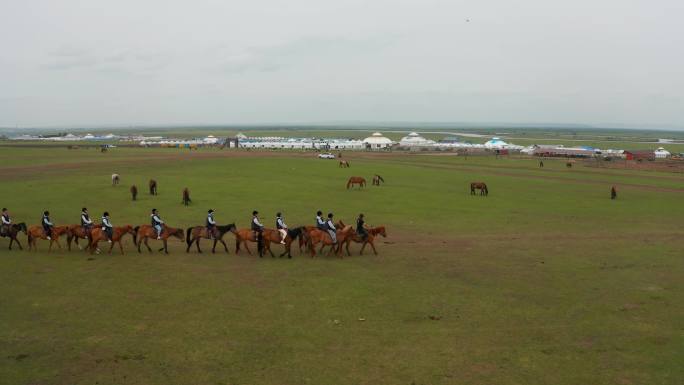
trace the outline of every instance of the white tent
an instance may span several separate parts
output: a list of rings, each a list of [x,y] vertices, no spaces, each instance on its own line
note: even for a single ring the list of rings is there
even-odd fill
[[[664,147],[660,147],[654,151],[655,157],[658,159],[662,159],[667,158],[671,156],[671,153],[663,148]]]
[[[363,140],[363,143],[373,149],[388,148],[394,143],[390,139],[385,137],[381,133],[377,132],[372,134],[372,136],[367,138]]]
[[[433,146],[436,142],[432,140],[427,139],[421,136],[417,132],[412,132],[407,135],[401,139],[399,144],[404,147],[421,146]]]

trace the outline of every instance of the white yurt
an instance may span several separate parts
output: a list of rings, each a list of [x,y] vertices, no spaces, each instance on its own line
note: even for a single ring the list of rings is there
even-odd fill
[[[432,140],[427,139],[421,136],[415,132],[411,132],[400,140],[400,146],[404,147],[423,146],[433,146],[436,142]]]
[[[671,153],[663,148],[664,147],[660,147],[654,151],[655,157],[656,158],[658,159],[662,159],[667,158],[671,156]]]
[[[393,143],[390,139],[385,137],[379,132],[376,132],[362,141],[368,147],[372,149],[380,149],[387,148],[391,147]]]

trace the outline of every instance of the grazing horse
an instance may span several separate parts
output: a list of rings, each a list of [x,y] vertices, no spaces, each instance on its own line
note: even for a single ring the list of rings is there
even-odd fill
[[[137,199],[138,190],[136,185],[132,185],[130,189],[130,191],[132,198],[133,201],[136,201]]]
[[[42,226],[43,225],[35,225],[31,226],[27,229],[28,237],[29,251],[33,249],[33,250],[37,251],[37,244],[36,240],[39,239],[47,240],[47,236]],[[59,238],[62,234],[66,234],[68,231],[68,226],[53,226],[52,231],[51,238],[48,252],[51,252],[52,244],[56,242],[59,248],[61,249],[61,245],[59,242]]]
[[[70,225],[66,227],[68,227],[67,236],[67,242],[68,250],[71,251],[71,244],[73,240],[79,250],[83,249],[78,242],[79,239],[88,239],[88,244],[90,243],[91,235],[88,231],[87,233],[83,226],[75,224],[76,225]],[[93,228],[97,227],[93,223]]]
[[[383,237],[383,238],[387,236],[385,226],[378,226],[367,229],[368,235],[364,240],[358,233],[354,232],[346,239],[345,246],[347,255],[351,255],[349,249],[349,245],[351,241],[358,243],[363,243],[360,251],[360,255],[362,255],[366,245],[370,245],[375,255],[378,255],[377,251],[374,245],[374,240],[378,235]],[[338,222],[343,225],[342,221]]]
[[[114,186],[118,185],[120,181],[120,175],[115,173],[111,175],[112,185],[113,186]]]
[[[347,189],[348,189],[353,186],[358,184],[360,188],[365,186],[366,185],[366,181],[363,177],[353,176],[349,178],[347,185]]]
[[[320,254],[325,246],[332,246],[328,254],[331,254],[334,250],[334,245],[330,236],[327,231],[316,229],[308,231],[307,238],[307,245],[310,251],[312,259],[316,255],[315,246],[319,243],[321,243],[321,247],[319,251]],[[353,234],[353,230],[351,224],[343,228],[336,231],[337,241],[338,246],[336,252],[336,254],[342,258],[341,252],[341,245],[347,241],[347,238]]]
[[[617,193],[616,188],[617,187],[613,186],[611,188],[611,200],[613,200],[617,198]]]
[[[152,179],[150,179],[149,182],[149,194],[152,195],[157,195],[157,184],[156,180]]]
[[[131,234],[134,239],[134,245],[136,242],[136,233],[131,225],[127,225],[122,227],[114,227],[112,234],[112,242],[109,249],[108,253],[111,254],[114,244],[118,243],[120,247],[121,254],[123,255],[124,253],[121,241],[123,237],[127,234]],[[108,240],[107,236],[104,230],[102,230],[102,227],[98,226],[93,229],[91,233],[91,241],[89,246],[91,255],[97,249],[99,254],[98,242]]]
[[[141,245],[143,241],[151,254],[152,251],[148,243],[148,239],[157,240],[157,234],[155,228],[150,225],[141,225],[134,228],[136,235],[134,235],[134,240],[137,240],[137,244],[138,252],[141,252]],[[161,239],[163,243],[163,247],[158,250],[163,251],[168,254],[167,242],[170,237],[174,237],[183,241],[184,237],[183,230],[174,228],[168,226],[164,226],[161,233]]]
[[[572,168],[573,165],[572,162],[568,162],[570,161],[566,162],[566,168]]]
[[[339,163],[339,167],[342,168],[349,168],[350,166],[349,162],[345,160],[340,160]]]
[[[208,232],[206,226],[197,226],[188,228],[186,232],[186,239],[187,247],[186,252],[189,252],[191,245],[196,242],[197,251],[201,254],[200,241],[202,238],[207,239],[213,239],[212,253],[214,253],[218,241],[222,243],[226,252],[228,252],[227,246],[222,237],[228,232],[236,233],[236,228],[235,224],[228,224],[230,225],[216,226],[216,229],[220,235],[216,238],[212,237]]]
[[[191,201],[189,191],[189,190],[187,187],[183,189],[182,194],[182,203],[186,206],[188,206]]]
[[[475,189],[479,189],[480,191],[480,195],[483,196],[488,196],[488,189],[486,183],[482,182],[472,182],[470,185],[470,191],[471,195],[476,195]]]
[[[12,250],[12,245],[15,241],[22,251],[23,248],[17,237],[19,232],[24,232],[24,234],[27,234],[27,228],[25,223],[21,222],[22,223],[13,224],[9,225],[6,233],[0,233],[1,236],[10,238],[9,250]]]
[[[384,179],[380,176],[381,175],[375,174],[372,180],[372,185],[379,186],[380,186],[381,181],[383,183],[385,183]]]

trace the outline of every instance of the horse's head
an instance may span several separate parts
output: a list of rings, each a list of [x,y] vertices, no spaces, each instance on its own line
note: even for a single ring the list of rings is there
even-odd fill
[[[383,236],[381,237],[386,237],[386,231],[385,226],[379,226],[374,228],[376,234]]]
[[[345,225],[343,221],[342,220],[338,220],[337,227],[337,228],[342,229],[346,226]]]
[[[16,225],[20,231],[24,232],[24,234],[27,234],[27,227],[25,223],[23,222],[20,223]]]
[[[237,232],[237,228],[235,224],[234,223],[230,223],[232,224],[227,225],[227,227],[226,231],[230,231],[231,233],[236,234]]]
[[[184,240],[184,232],[183,230],[179,228],[180,229],[175,229],[170,235],[179,239],[182,241]]]
[[[124,232],[132,235],[136,235],[137,232],[134,229],[131,225],[125,225],[124,227],[123,225]]]

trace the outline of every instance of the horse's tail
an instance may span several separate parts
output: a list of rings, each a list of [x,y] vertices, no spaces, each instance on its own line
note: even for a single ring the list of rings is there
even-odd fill
[[[186,242],[188,246],[190,245],[191,241],[191,233],[193,228],[191,227],[190,226],[187,230],[186,235]]]
[[[134,242],[134,244],[137,244],[137,237],[140,226],[135,226],[133,230],[134,230],[133,238]]]
[[[352,181],[351,177],[348,181],[346,188],[347,186],[347,189],[349,189],[352,182]]]

